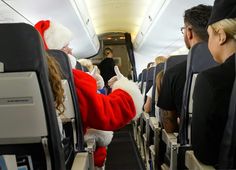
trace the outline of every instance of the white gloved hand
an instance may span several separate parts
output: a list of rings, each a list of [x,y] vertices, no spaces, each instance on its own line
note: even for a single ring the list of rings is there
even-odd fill
[[[97,85],[97,89],[102,89],[103,88],[105,83],[104,82],[104,81],[101,75],[97,73],[98,69],[97,66],[94,66],[94,68],[90,74],[91,76],[95,78]]]
[[[113,137],[113,131],[106,131],[100,130],[89,128],[86,133],[84,137],[85,141],[85,142],[89,140],[90,139],[95,139],[97,145],[100,146],[108,146],[110,143]]]
[[[116,74],[116,76],[114,76],[108,81],[108,85],[112,88],[112,87],[116,81],[121,79],[124,78],[125,78],[120,72],[119,68],[117,67],[119,66],[115,66],[114,69],[114,70]]]

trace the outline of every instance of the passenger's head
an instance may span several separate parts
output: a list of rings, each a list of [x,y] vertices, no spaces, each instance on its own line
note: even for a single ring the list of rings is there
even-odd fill
[[[79,59],[78,61],[82,66],[86,67],[89,71],[89,72],[93,72],[92,71],[94,67],[91,60],[89,59]]]
[[[154,62],[149,62],[147,65],[147,69],[151,68],[154,64]]]
[[[219,63],[223,63],[230,55],[236,52],[236,1],[234,0],[216,0],[214,4],[211,17],[208,24],[209,24],[208,29],[209,39],[208,46],[210,51],[213,56],[215,61]]]
[[[108,58],[114,57],[113,56],[113,52],[111,48],[108,47],[104,49],[103,52],[104,56]]]
[[[47,54],[46,55],[48,64],[49,76],[49,80],[53,94],[56,109],[59,113],[59,115],[62,115],[65,109],[64,102],[64,90],[62,86],[61,79],[61,74],[60,67],[57,61],[52,57]]]
[[[212,8],[212,6],[210,6],[199,4],[201,5],[195,6],[185,11],[184,16],[184,27],[181,28],[182,32],[183,31],[185,43],[187,48],[189,49],[194,45],[199,42],[204,41],[208,42],[207,26],[209,18],[211,14]]]
[[[161,63],[163,63],[168,59],[166,57],[162,56],[157,56],[155,59],[155,64],[157,65]]]
[[[72,39],[72,34],[70,30],[64,26],[58,23],[47,20],[42,20],[38,22],[37,22],[34,27],[38,30],[41,35],[43,39],[44,45],[46,49],[55,49],[64,51],[67,54],[71,54],[73,49],[69,48],[69,43]]]

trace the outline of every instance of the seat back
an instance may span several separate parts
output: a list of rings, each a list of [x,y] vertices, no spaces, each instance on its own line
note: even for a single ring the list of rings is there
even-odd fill
[[[235,152],[236,144],[236,97],[235,99],[236,93],[236,76],[235,78],[232,91],[231,94],[229,109],[227,121],[224,132],[223,137],[221,143],[219,157],[219,168],[222,169],[235,169],[236,167],[236,150]],[[235,76],[236,74],[236,66],[235,68]],[[236,61],[236,57],[235,55],[235,59]]]
[[[49,83],[47,62],[43,45],[39,34],[31,25],[20,23],[15,24],[0,24],[0,36],[1,34],[0,45],[1,52],[0,59],[2,66],[0,76],[0,155],[7,155],[12,154],[17,156],[26,155],[30,156],[33,164],[34,169],[52,169],[65,170],[65,161],[61,142],[61,138],[59,130],[51,88]]]
[[[82,151],[84,150],[84,146],[83,131],[81,115],[80,113],[79,106],[75,89],[73,75],[68,56],[63,52],[59,50],[48,50],[48,53],[57,60],[61,68],[61,70],[63,78],[62,82],[64,90],[65,99],[64,103],[65,107],[65,111],[64,113],[66,117],[71,119],[73,127],[73,135],[75,147],[76,150]]]
[[[180,63],[182,63],[182,62],[187,60],[187,55],[176,55],[174,56],[170,56],[166,61],[164,67],[164,72],[174,66]]]
[[[144,69],[142,72],[141,85],[141,93],[144,94],[146,87],[146,79],[147,73],[147,69]]]
[[[79,70],[82,70],[82,66],[77,60],[75,68]]]
[[[197,44],[193,46],[189,52],[187,60],[186,76],[186,80],[183,95],[183,99],[181,111],[181,121],[179,134],[180,140],[180,144],[183,145],[189,143],[189,135],[188,126],[190,122],[189,121],[189,107],[189,103],[192,103],[192,95],[190,98],[191,90],[191,85],[192,87],[192,92],[194,87],[192,85],[193,75],[210,68],[218,65],[214,60],[208,48],[208,47],[207,43],[203,42]]]
[[[152,103],[150,116],[154,116],[157,114],[155,113],[156,111],[157,95],[156,90],[156,77],[159,72],[164,69],[164,63],[159,63],[161,64],[156,65],[154,73],[153,85],[152,98]]]
[[[147,96],[146,95],[147,93],[153,85],[154,75],[155,71],[155,67],[151,67],[147,70],[146,79],[146,85],[145,92],[144,103],[146,100]]]

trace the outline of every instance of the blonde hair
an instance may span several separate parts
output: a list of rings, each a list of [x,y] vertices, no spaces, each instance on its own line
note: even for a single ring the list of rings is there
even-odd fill
[[[59,112],[59,115],[61,115],[63,114],[65,110],[64,101],[64,90],[62,86],[61,80],[62,78],[59,64],[58,63],[55,58],[52,57],[47,54],[48,69],[49,73],[49,80],[51,87],[53,93],[56,110],[60,111]]]
[[[82,66],[86,67],[89,71],[90,73],[92,71],[94,66],[93,65],[91,60],[87,59],[79,59],[78,61]]]
[[[163,77],[164,73],[164,70],[162,70],[157,74],[156,79],[156,83],[157,93],[160,94],[160,91]]]
[[[219,31],[219,29],[223,29],[225,33],[226,33],[228,37],[236,40],[236,18],[233,18],[229,19],[224,19],[210,25],[216,33],[217,32]]]
[[[163,63],[168,59],[166,57],[162,56],[157,56],[155,59],[155,61],[156,65],[162,63]]]

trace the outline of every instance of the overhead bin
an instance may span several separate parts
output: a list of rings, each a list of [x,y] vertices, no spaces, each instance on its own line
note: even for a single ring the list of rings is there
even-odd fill
[[[52,21],[58,22],[69,28],[73,34],[73,39],[70,44],[70,46],[73,50],[74,55],[81,58],[88,57],[94,55],[98,52],[100,46],[98,38],[94,30],[91,20],[84,2],[84,0],[59,0],[61,1],[55,0],[49,0],[51,1],[45,0],[36,1],[28,0],[19,0],[15,1],[9,0],[4,0],[1,4],[0,10],[3,15],[3,21],[0,20],[0,22],[21,22],[30,23],[32,26],[40,20],[46,20],[48,19]]]
[[[93,26],[92,21],[89,15],[86,4],[85,4],[84,0],[70,0],[70,2],[76,13],[81,23],[81,29],[85,29],[84,30],[86,34],[84,36],[86,36],[85,39],[84,39],[87,44],[90,45],[82,49],[86,49],[87,50],[83,52],[85,57],[88,57],[94,55],[98,52],[100,46],[99,41]],[[82,36],[84,35],[80,35]],[[84,45],[86,45],[85,43]]]

